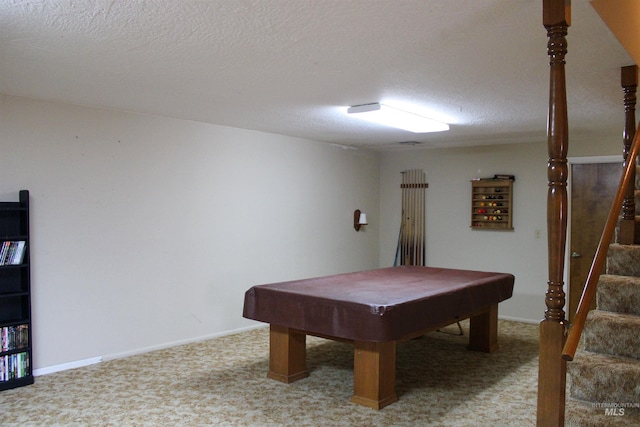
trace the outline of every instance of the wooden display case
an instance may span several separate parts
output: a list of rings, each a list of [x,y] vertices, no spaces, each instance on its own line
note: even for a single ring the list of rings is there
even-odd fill
[[[471,218],[470,228],[484,230],[513,230],[513,179],[478,179],[471,181],[472,187]]]

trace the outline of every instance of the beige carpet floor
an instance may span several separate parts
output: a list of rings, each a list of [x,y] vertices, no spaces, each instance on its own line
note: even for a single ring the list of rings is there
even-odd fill
[[[467,351],[468,322],[463,322],[464,336],[435,332],[398,346],[396,388],[399,401],[378,411],[351,403],[353,351],[351,345],[310,337],[307,341],[307,364],[311,374],[308,378],[287,385],[266,378],[268,363],[268,328],[262,328],[238,334],[38,377],[33,385],[0,392],[0,425],[5,426],[534,426],[536,414],[538,347],[538,325],[499,320],[500,351],[489,354]],[[456,333],[457,329],[453,324],[445,330]]]

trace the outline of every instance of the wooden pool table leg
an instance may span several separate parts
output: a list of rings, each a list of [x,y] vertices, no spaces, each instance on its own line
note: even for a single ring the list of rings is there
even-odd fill
[[[376,409],[380,409],[398,400],[395,391],[396,351],[396,342],[372,342],[354,341],[354,394],[351,400],[352,402]]]
[[[270,353],[268,378],[274,379],[286,383],[290,383],[309,376],[306,366],[306,335],[299,331],[292,330],[288,328],[276,325],[270,325]]]
[[[499,349],[498,338],[498,304],[494,304],[489,306],[486,310],[477,315],[470,318],[470,331],[469,344],[468,348],[475,351],[492,352]]]

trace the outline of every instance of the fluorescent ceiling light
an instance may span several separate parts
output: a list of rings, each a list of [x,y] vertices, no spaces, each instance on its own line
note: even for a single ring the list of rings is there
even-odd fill
[[[449,130],[449,125],[417,114],[378,103],[373,103],[349,107],[346,112],[358,118],[372,122],[402,129],[412,132],[417,133],[437,132]]]

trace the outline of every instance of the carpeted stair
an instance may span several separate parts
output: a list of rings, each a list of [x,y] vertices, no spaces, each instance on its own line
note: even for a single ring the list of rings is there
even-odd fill
[[[601,275],[597,291],[597,309],[591,311],[587,317],[580,347],[573,361],[567,364],[568,391],[567,395],[565,425],[570,426],[594,427],[611,426],[640,426],[640,244],[635,246],[612,244],[608,253],[606,274]]]

